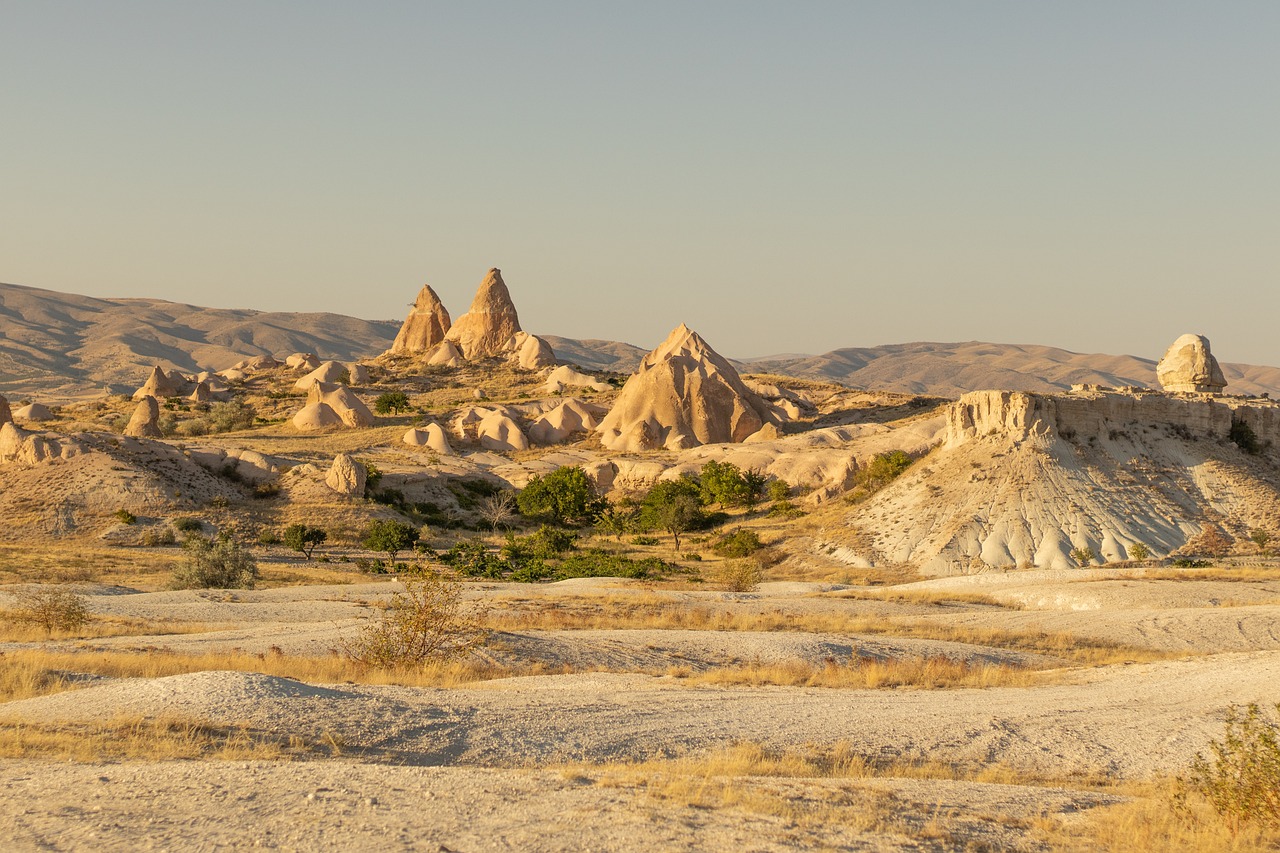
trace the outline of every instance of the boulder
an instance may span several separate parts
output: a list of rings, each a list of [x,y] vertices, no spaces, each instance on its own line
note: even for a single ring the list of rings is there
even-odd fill
[[[345,379],[350,381],[350,373],[347,366],[335,361],[326,361],[309,373],[297,380],[294,384],[294,390],[309,391],[316,383],[337,383]]]
[[[325,478],[326,485],[332,490],[343,496],[359,498],[364,497],[367,477],[367,471],[365,466],[355,460],[347,454],[339,453],[335,458]]]
[[[515,421],[501,412],[495,411],[484,417],[476,426],[476,435],[483,449],[500,452],[521,451],[529,449],[529,442]]]
[[[561,394],[571,388],[589,388],[594,391],[605,392],[610,390],[612,386],[587,374],[578,371],[568,365],[562,365],[554,369],[548,376],[543,389],[548,394]]]
[[[534,442],[540,444],[554,444],[564,442],[575,434],[592,431],[600,422],[596,414],[581,401],[574,399],[568,399],[533,422],[528,431],[528,437]]]
[[[424,447],[444,455],[452,455],[452,449],[443,428],[437,424],[433,423],[419,428],[412,428],[405,433],[403,440],[405,444],[414,447]]]
[[[456,320],[446,334],[446,339],[456,344],[464,359],[470,360],[494,356],[504,355],[508,350],[511,340],[521,329],[515,307],[499,270],[492,267],[481,284],[468,311]]]
[[[306,405],[294,415],[292,422],[293,426],[301,431],[315,431],[342,427],[346,425],[341,416],[330,406],[322,402],[314,402]]]
[[[347,371],[349,384],[364,384],[369,382],[369,372],[367,367],[363,364],[353,362],[344,364]]]
[[[320,366],[321,362],[319,358],[313,353],[294,353],[286,358],[286,366],[293,369],[310,371],[315,369]]]
[[[1211,352],[1209,340],[1204,336],[1186,333],[1174,341],[1157,364],[1157,378],[1162,388],[1168,392],[1221,394],[1227,383],[1218,362]]]
[[[464,363],[461,353],[452,341],[445,341],[437,346],[426,359],[426,363],[431,366],[459,367]]]
[[[405,320],[395,340],[387,353],[397,355],[417,355],[426,353],[441,344],[451,327],[450,315],[432,288],[424,283],[411,311]]]
[[[128,436],[138,437],[159,438],[162,434],[158,426],[159,406],[157,399],[152,396],[145,396],[139,403],[125,429],[124,434]]]
[[[613,407],[597,428],[604,446],[615,451],[641,451],[661,448],[680,450],[704,444],[741,442],[775,419],[766,402],[746,387],[731,364],[708,346],[700,336],[681,323],[662,344],[643,359],[637,373],[628,379]]]
[[[523,332],[518,332],[514,337],[510,347],[515,364],[522,369],[531,370],[536,370],[556,365],[556,361],[553,349],[546,341],[539,337]]]
[[[282,365],[270,355],[260,355],[248,359],[244,361],[239,369],[248,372],[258,372],[275,369]]]
[[[372,426],[375,421],[373,414],[354,392],[345,386],[321,382],[316,382],[311,386],[308,396],[308,405],[319,403],[328,406],[337,414],[345,426],[355,428]]]
[[[38,402],[34,402],[12,412],[12,419],[27,422],[40,422],[52,420],[54,416],[48,407]]]
[[[188,398],[191,402],[202,403],[210,402],[213,398],[213,393],[210,388],[209,382],[206,380],[199,382],[193,392]]]

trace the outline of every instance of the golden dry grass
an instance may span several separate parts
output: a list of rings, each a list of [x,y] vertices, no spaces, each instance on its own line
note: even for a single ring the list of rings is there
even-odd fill
[[[82,686],[72,675],[77,673],[122,678],[154,678],[205,671],[233,671],[252,672],[291,678],[312,683],[350,683],[435,687],[446,687],[495,678],[546,673],[546,669],[538,666],[521,669],[513,669],[477,662],[429,665],[415,668],[374,669],[359,666],[340,656],[304,657],[274,653],[258,655],[240,652],[213,652],[201,654],[183,654],[154,650],[139,652],[90,650],[76,651],[53,651],[41,649],[27,649],[0,654],[0,702],[45,695]]]
[[[89,724],[56,724],[0,722],[0,758],[90,762],[130,760],[218,760],[241,761],[284,760],[340,755],[342,744],[336,737],[322,738],[321,742],[309,742],[297,736],[281,737],[254,731],[246,726],[219,726],[177,717],[151,719],[140,717],[121,717],[113,720]]]
[[[0,610],[0,642],[24,643],[129,636],[158,636],[178,634],[198,634],[228,629],[228,625],[166,620],[153,620],[119,617],[95,617],[81,628],[73,631],[60,630],[46,631],[41,626],[17,620],[9,613]]]
[[[675,666],[666,673],[697,684],[810,687],[845,689],[877,689],[907,687],[927,689],[1011,687],[1042,686],[1050,677],[1031,668],[951,660],[944,657],[914,657],[888,660],[854,660],[845,664],[832,660],[820,665],[799,661],[765,664],[761,663],[720,667],[697,673]]]
[[[92,582],[144,588],[163,588],[182,552],[175,549],[106,547],[80,543],[61,543],[44,539],[37,548],[30,545],[0,544],[0,584],[65,582]]]

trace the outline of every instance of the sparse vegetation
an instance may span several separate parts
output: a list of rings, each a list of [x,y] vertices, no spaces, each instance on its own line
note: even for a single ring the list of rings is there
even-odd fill
[[[1072,550],[1070,553],[1071,558],[1081,567],[1087,567],[1098,559],[1096,554],[1091,548],[1085,547],[1079,547]]]
[[[1259,454],[1263,448],[1261,443],[1252,427],[1245,420],[1233,420],[1228,434],[1231,441],[1248,454],[1255,455]]]
[[[304,524],[294,524],[287,527],[281,535],[281,542],[295,552],[302,553],[307,560],[311,560],[315,547],[325,542],[328,537],[327,531],[322,528]]]
[[[386,553],[390,563],[394,564],[397,553],[412,548],[420,536],[419,530],[411,525],[392,519],[372,521],[362,535],[361,544],[370,550]]]
[[[485,637],[473,608],[463,604],[461,584],[455,577],[434,571],[403,577],[404,592],[395,594],[388,609],[364,627],[356,638],[344,644],[343,650],[347,657],[360,666],[388,669],[414,667],[435,663],[445,663],[462,657],[482,642]]]
[[[727,591],[734,592],[750,592],[756,589],[762,578],[762,572],[759,563],[755,560],[746,558],[724,560],[716,564],[710,573],[710,580],[714,583]]]
[[[719,556],[731,558],[738,558],[750,556],[758,551],[763,547],[758,535],[753,529],[740,529],[721,536],[711,548]]]
[[[868,498],[900,476],[915,460],[903,450],[894,450],[876,455],[870,462],[860,468],[855,475],[853,488],[847,497],[850,502],[859,502]]]
[[[394,391],[381,394],[375,399],[374,408],[379,415],[395,414],[410,410],[411,406],[408,396],[402,391]]]
[[[1145,544],[1138,542],[1129,547],[1128,552],[1128,556],[1132,559],[1142,561],[1149,559],[1151,553],[1149,548]]]
[[[122,523],[126,525],[135,525],[138,520],[135,514],[126,509],[122,508],[115,511],[114,516]]]
[[[225,535],[212,539],[197,535],[187,537],[184,543],[185,557],[175,569],[171,586],[175,589],[252,589],[259,576],[258,566],[251,553],[230,537]]]
[[[1265,716],[1258,704],[1250,704],[1243,708],[1232,706],[1227,712],[1223,737],[1210,743],[1210,758],[1198,753],[1189,770],[1184,797],[1198,795],[1208,802],[1234,836],[1245,826],[1256,824],[1269,829],[1280,829],[1280,724]],[[1280,713],[1280,703],[1274,709]]]
[[[47,633],[58,631],[78,631],[88,623],[92,617],[85,597],[66,586],[60,585],[50,585],[21,588],[10,591],[16,603],[5,615],[14,622],[35,625]]]

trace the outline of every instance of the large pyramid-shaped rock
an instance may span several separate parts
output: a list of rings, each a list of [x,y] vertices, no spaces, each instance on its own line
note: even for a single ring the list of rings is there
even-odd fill
[[[741,442],[773,420],[766,403],[746,387],[731,364],[709,347],[701,337],[681,323],[660,346],[643,359],[637,372],[627,381],[613,407],[597,429],[605,446],[616,451],[634,451],[664,448],[678,450],[710,443]]]
[[[1170,392],[1206,393],[1220,394],[1227,384],[1218,362],[1211,352],[1209,341],[1206,337],[1194,334],[1184,334],[1171,345],[1157,364],[1157,379],[1164,390]]]
[[[412,308],[387,354],[412,355],[426,353],[444,341],[446,334],[451,328],[450,315],[432,288],[424,283]]]
[[[491,268],[479,288],[468,312],[459,317],[447,332],[446,338],[456,344],[463,357],[468,360],[506,354],[512,338],[521,330],[516,310],[500,272],[497,268]]]

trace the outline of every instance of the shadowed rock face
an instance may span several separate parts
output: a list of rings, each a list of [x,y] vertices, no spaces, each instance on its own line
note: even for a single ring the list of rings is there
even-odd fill
[[[674,330],[665,342],[644,358],[637,373],[628,380],[611,411],[598,428],[602,443],[611,450],[630,451],[664,448],[678,450],[710,443],[742,442],[773,419],[764,401],[746,387],[730,363],[710,348],[700,336],[682,324]]]
[[[466,360],[502,355],[508,350],[510,341],[521,329],[515,307],[499,270],[492,267],[482,282],[468,312],[458,318],[448,331],[446,339],[455,343]]]
[[[162,434],[158,426],[159,410],[158,402],[154,396],[145,396],[139,402],[125,430],[125,435],[139,437],[160,438]]]
[[[1222,371],[1216,359],[1211,353],[1209,340],[1203,335],[1187,334],[1177,338],[1157,364],[1157,378],[1164,391],[1191,393],[1221,393],[1227,384]]]
[[[0,395],[0,425],[7,423],[12,422],[12,416],[10,406],[7,400],[4,396]]]
[[[439,345],[445,338],[452,325],[450,315],[432,288],[424,284],[418,295],[413,308],[407,317],[388,353],[402,355],[414,355],[424,353]]]

